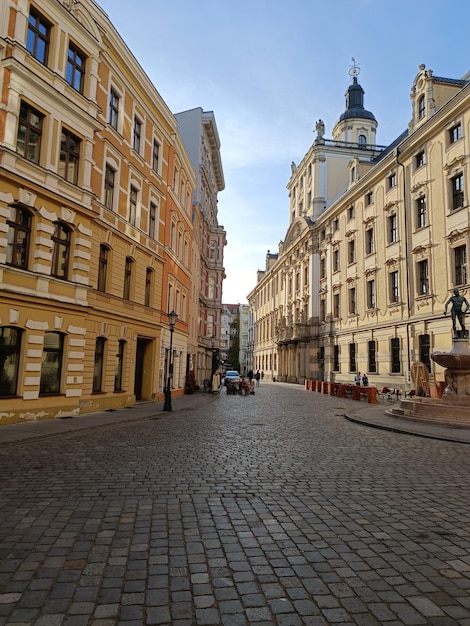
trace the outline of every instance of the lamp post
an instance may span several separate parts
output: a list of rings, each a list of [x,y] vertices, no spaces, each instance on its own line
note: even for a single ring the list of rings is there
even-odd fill
[[[178,316],[175,311],[171,311],[168,315],[169,326],[170,332],[170,344],[168,362],[168,370],[167,383],[164,394],[164,405],[163,410],[168,411],[172,411],[171,398],[171,382],[173,374],[173,352],[172,348],[173,340],[173,334],[175,326]]]

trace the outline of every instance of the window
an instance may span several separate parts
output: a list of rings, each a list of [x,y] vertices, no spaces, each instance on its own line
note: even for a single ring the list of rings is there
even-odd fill
[[[416,201],[416,209],[417,229],[425,227],[427,222],[426,207],[426,197],[421,195]]]
[[[466,245],[462,245],[454,248],[454,279],[456,285],[465,285],[467,282],[467,262]]]
[[[355,252],[355,240],[353,239],[348,242],[348,261],[350,265],[356,261]]]
[[[388,221],[388,237],[389,243],[393,243],[397,241],[398,239],[398,231],[397,216],[398,215],[394,214],[389,216]]]
[[[320,301],[320,322],[324,322],[326,317],[326,302],[324,298],[323,297]]]
[[[368,373],[377,373],[376,352],[376,341],[371,339],[368,343]]]
[[[355,214],[354,206],[350,206],[348,209],[347,214],[348,212],[348,218],[349,220],[354,218]]]
[[[375,280],[371,280],[367,281],[367,306],[370,310],[371,309],[375,308],[376,304],[376,291]]]
[[[424,295],[428,294],[430,290],[429,287],[429,267],[428,260],[426,259],[418,262],[418,291],[419,295]]]
[[[339,230],[339,218],[335,218],[333,221],[333,231],[335,232]]]
[[[116,130],[118,129],[119,117],[119,109],[120,97],[115,90],[111,88],[109,99],[109,124]]]
[[[361,145],[365,145],[367,143],[367,139],[365,135],[361,134],[358,137],[358,143]]]
[[[129,198],[129,223],[134,226],[136,225],[137,209],[137,203],[138,191],[135,187],[131,185],[130,189]]]
[[[463,174],[459,174],[451,179],[452,199],[452,209],[455,210],[464,207],[464,187]]]
[[[126,300],[130,300],[132,276],[133,261],[130,257],[126,257],[125,263],[124,282],[123,298]]]
[[[324,257],[323,256],[320,260],[320,278],[323,279],[326,277],[326,261]]]
[[[418,336],[419,342],[419,359],[427,368],[430,373],[431,371],[431,364],[430,351],[431,347],[430,340],[430,334],[424,334]]]
[[[391,373],[401,373],[400,350],[400,338],[391,338],[390,350],[391,356]]]
[[[145,288],[144,303],[147,308],[151,305],[151,296],[152,278],[153,272],[152,268],[147,268],[146,273]]]
[[[451,144],[455,143],[456,142],[460,139],[462,138],[462,128],[460,123],[459,123],[455,125],[449,130],[449,140]]]
[[[98,268],[98,279],[97,290],[102,292],[106,292],[106,281],[107,275],[108,255],[109,251],[108,247],[102,244],[100,246],[100,250]]]
[[[326,229],[322,229],[320,233],[320,240],[323,241],[326,239]]]
[[[374,253],[374,233],[373,228],[370,228],[366,230],[366,254],[370,254]]]
[[[134,117],[133,134],[133,149],[140,154],[141,148],[141,140],[142,126],[142,122],[136,117]]]
[[[115,374],[114,391],[123,391],[123,374],[124,364],[125,348],[126,342],[123,340],[119,340],[116,355]]]
[[[426,111],[425,100],[425,96],[423,95],[419,98],[418,103],[418,119],[422,119],[425,117]]]
[[[102,392],[102,384],[103,374],[104,360],[106,339],[103,337],[99,337],[96,339],[95,350],[94,362],[93,379],[93,387],[92,389],[94,393]]]
[[[334,249],[333,252],[333,270],[334,272],[338,272],[340,268],[340,258],[339,249]]]
[[[339,350],[339,346],[340,345],[336,344],[333,347],[333,371],[337,371],[336,372],[340,371],[340,362],[339,358],[340,354]]]
[[[64,337],[62,333],[54,332],[46,332],[44,338],[43,354],[42,359],[40,381],[40,395],[53,394],[60,394],[62,369],[63,349]]]
[[[426,163],[425,152],[426,151],[422,150],[416,155],[415,160],[415,164],[416,168],[420,168],[421,167]]]
[[[54,225],[54,233],[52,236],[53,247],[52,254],[52,262],[51,275],[58,278],[67,279],[68,275],[68,270],[70,250],[71,234],[70,228],[61,222],[56,222]]]
[[[399,276],[398,271],[394,271],[389,274],[390,296],[390,303],[397,303],[399,300]]]
[[[388,189],[392,189],[392,188],[396,187],[397,181],[396,177],[396,173],[392,173],[388,178]]]
[[[105,171],[104,190],[105,194],[104,201],[105,205],[109,210],[113,210],[114,206],[114,201],[115,179],[116,171],[110,165],[106,164]]]
[[[13,215],[11,220],[7,220],[8,229],[7,250],[6,260],[7,264],[17,267],[27,269],[28,265],[28,260],[29,244],[31,232],[31,214],[27,209],[20,207],[13,207]]]
[[[340,316],[340,294],[334,294],[333,306],[334,308],[334,318],[339,320]]]
[[[50,40],[51,24],[31,6],[29,15],[26,48],[32,55],[32,56],[45,65],[47,64]]]
[[[78,174],[80,151],[80,139],[67,130],[63,129],[61,135],[60,159],[59,166],[59,175],[61,176],[69,182],[76,185],[78,181]]]
[[[157,207],[154,203],[150,203],[149,216],[149,237],[153,239],[155,239],[156,233],[156,223]]]
[[[38,164],[40,157],[40,148],[42,132],[42,125],[44,116],[35,109],[26,103],[22,101],[20,107],[20,111],[17,138],[16,150],[21,156],[34,163]]]
[[[159,142],[155,139],[153,140],[152,157],[152,169],[157,173],[159,172],[160,158],[160,146]]]
[[[19,367],[22,330],[16,328],[5,326],[7,327],[0,327],[0,363],[1,367],[0,374],[0,397],[13,396],[17,395],[17,386]]]
[[[371,191],[367,193],[365,197],[365,202],[366,206],[367,206],[371,205],[374,201],[374,195],[372,191]]]
[[[66,73],[66,80],[74,89],[83,94],[85,71],[85,63],[86,57],[72,42],[69,45]]]
[[[349,314],[356,314],[356,289],[357,288],[353,287],[349,289]]]
[[[349,346],[349,369],[352,373],[356,371],[356,344],[354,343],[350,343]]]

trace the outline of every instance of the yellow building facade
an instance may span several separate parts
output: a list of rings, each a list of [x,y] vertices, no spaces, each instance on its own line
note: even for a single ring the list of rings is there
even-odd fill
[[[1,86],[0,143],[0,424],[26,420],[70,416],[92,411],[132,405],[136,401],[162,399],[168,365],[168,310],[177,307],[179,319],[174,332],[174,393],[183,393],[188,362],[188,329],[195,326],[197,307],[190,305],[191,271],[194,242],[192,204],[196,183],[194,170],[178,132],[177,121],[104,13],[94,2],[5,0],[0,7]]]
[[[404,389],[417,386],[410,377],[415,363],[423,363],[431,384],[443,380],[444,370],[429,358],[433,350],[448,350],[452,345],[451,320],[444,315],[445,304],[455,288],[469,298],[468,256],[470,217],[468,197],[470,114],[469,75],[459,79],[438,77],[421,65],[411,89],[411,120],[406,131],[389,147],[375,145],[375,117],[364,109],[357,68],[353,68],[353,79],[347,93],[347,107],[333,130],[333,139],[325,139],[321,119],[317,125],[317,138],[299,166],[294,166],[288,186],[290,201],[290,226],[274,260],[270,258],[249,298],[254,320],[254,355],[262,358],[275,345],[278,357],[277,379],[300,383],[309,378],[352,383],[356,372],[367,373],[370,384]],[[334,198],[338,185],[343,190]]]

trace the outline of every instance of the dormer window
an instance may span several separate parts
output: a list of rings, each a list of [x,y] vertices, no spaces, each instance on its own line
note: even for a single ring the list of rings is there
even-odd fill
[[[418,119],[422,119],[425,117],[426,111],[425,100],[425,96],[423,95],[419,98],[418,103]]]

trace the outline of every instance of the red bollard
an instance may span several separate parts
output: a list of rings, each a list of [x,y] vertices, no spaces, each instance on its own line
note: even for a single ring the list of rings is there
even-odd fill
[[[377,404],[377,388],[373,387],[369,387],[371,388],[368,388],[368,403]]]
[[[360,401],[360,387],[356,385],[352,387],[352,399],[355,400]]]
[[[345,391],[345,385],[343,384],[338,384],[338,397],[343,398],[347,397],[346,396]]]

